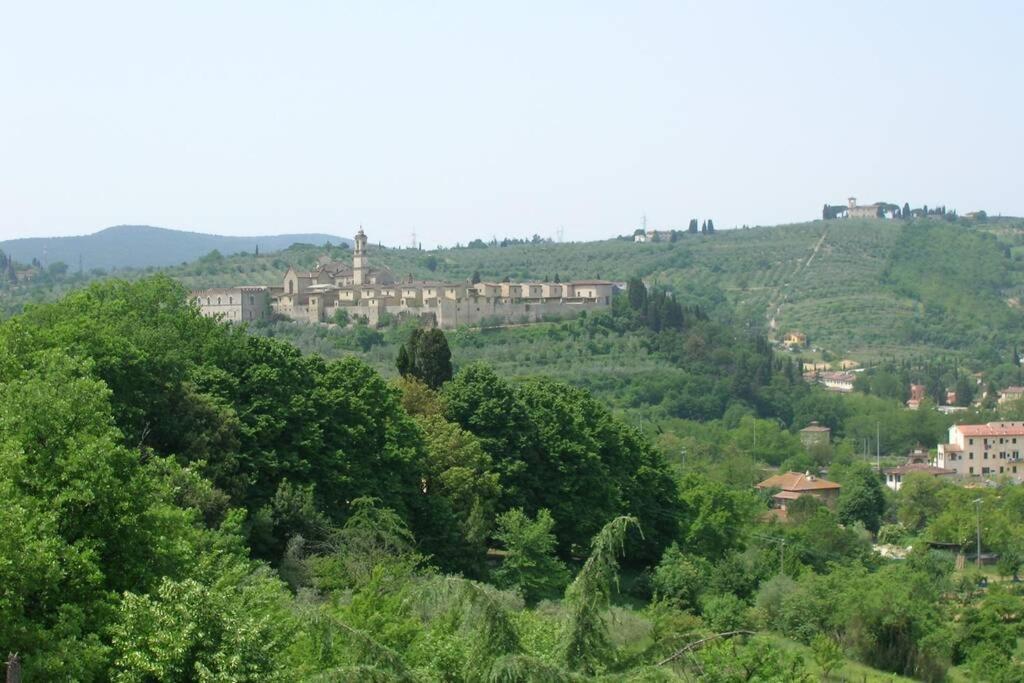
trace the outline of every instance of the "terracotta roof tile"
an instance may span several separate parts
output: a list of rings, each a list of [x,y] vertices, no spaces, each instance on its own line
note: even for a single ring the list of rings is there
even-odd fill
[[[755,488],[778,488],[784,491],[805,491],[818,490],[839,489],[840,485],[813,475],[794,472],[786,472],[788,473],[773,476],[757,484]]]

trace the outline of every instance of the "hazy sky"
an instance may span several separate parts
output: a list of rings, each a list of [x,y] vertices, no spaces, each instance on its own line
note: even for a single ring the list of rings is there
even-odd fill
[[[0,2],[0,237],[82,234],[116,224],[147,224],[228,234],[322,231],[349,236],[359,224],[384,244],[407,244],[414,229],[424,247],[503,235],[553,235],[563,225],[565,240],[602,238],[633,231],[645,211],[651,227],[685,227],[690,217],[713,217],[718,228],[817,218],[824,202],[842,202],[848,197],[1024,215],[1021,174],[1024,110],[1021,2],[663,2],[215,2]]]

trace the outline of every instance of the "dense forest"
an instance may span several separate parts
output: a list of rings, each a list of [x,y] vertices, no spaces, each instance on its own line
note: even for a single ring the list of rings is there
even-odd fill
[[[913,476],[893,495],[860,456],[861,441],[880,427],[891,451],[942,432],[945,418],[935,411],[900,411],[882,382],[873,394],[839,397],[808,387],[762,337],[709,316],[703,308],[638,285],[607,314],[537,328],[563,337],[557,347],[623,337],[662,367],[690,378],[637,422],[623,420],[587,389],[547,377],[508,374],[485,359],[460,356],[471,345],[399,328],[378,334],[398,335],[387,376],[351,353],[334,359],[303,352],[287,341],[201,317],[178,282],[161,276],[97,282],[52,303],[32,305],[0,325],[0,544],[0,644],[19,655],[26,680],[210,681],[315,680],[363,681],[806,680],[833,677],[1019,681],[1023,591],[1012,580],[1024,557],[1024,490],[1011,486],[973,491]],[[769,512],[768,498],[751,487],[771,464],[799,470],[824,466],[843,489],[834,510],[805,497],[782,525]],[[978,509],[981,546],[1001,556],[984,589],[975,570],[955,570],[952,555],[929,549],[928,540],[971,550]],[[805,450],[794,431],[812,418],[835,427],[836,445]],[[872,550],[873,541],[913,548],[903,561],[886,560]]]

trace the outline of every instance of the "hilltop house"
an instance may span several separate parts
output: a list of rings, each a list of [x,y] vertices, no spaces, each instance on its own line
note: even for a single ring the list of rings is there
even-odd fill
[[[757,484],[754,488],[761,490],[780,489],[772,496],[774,507],[786,511],[790,503],[805,495],[811,495],[817,498],[827,505],[833,508],[838,498],[841,487],[837,483],[829,481],[808,473],[790,472],[773,476]]]
[[[322,259],[313,271],[299,271],[289,266],[280,287],[249,287],[192,291],[192,297],[204,315],[219,316],[231,321],[264,320],[274,315],[301,322],[322,323],[334,320],[340,311],[351,317],[362,317],[374,326],[387,317],[410,318],[445,329],[488,321],[499,323],[539,321],[546,317],[568,317],[580,312],[609,309],[617,284],[601,280],[587,280],[563,283],[519,282],[500,282],[460,283],[406,280],[398,281],[387,268],[370,268],[367,255],[367,238],[361,228],[355,238],[351,265]]]
[[[938,444],[937,453],[933,463],[936,467],[952,470],[959,476],[1007,476],[1019,483],[1024,480],[1024,461],[1021,456],[1024,449],[1024,422],[1002,421],[971,425],[954,425],[949,428],[948,443]]]
[[[783,345],[793,348],[802,348],[807,346],[807,339],[804,333],[797,331],[790,331],[785,336],[783,340]]]

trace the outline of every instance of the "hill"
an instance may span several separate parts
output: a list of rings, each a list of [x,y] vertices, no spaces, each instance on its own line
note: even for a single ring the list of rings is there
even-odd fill
[[[303,234],[260,236],[224,236],[147,226],[133,226],[124,225],[107,228],[91,235],[42,238],[28,238],[0,241],[0,250],[22,263],[31,263],[33,259],[48,263],[64,262],[74,270],[80,263],[84,270],[165,267],[195,260],[215,250],[227,255],[256,250],[267,252],[283,250],[295,243],[323,244],[329,241],[333,243],[352,242],[339,237],[323,234]]]
[[[639,275],[650,286],[667,288],[687,306],[699,306],[717,320],[778,339],[791,328],[805,332],[812,346],[863,360],[947,353],[990,363],[1008,357],[1013,346],[1024,347],[1024,320],[1020,310],[1024,285],[1024,219],[1005,219],[976,222],[932,218],[903,221],[843,219],[725,231],[709,235],[685,235],[675,243],[638,243],[624,239],[577,243],[482,244],[430,251],[370,247],[370,263],[389,266],[398,277],[463,281],[478,272],[483,279],[561,279],[600,278],[623,281]],[[199,260],[165,269],[189,288],[278,282],[289,264],[309,268],[326,248],[300,243],[277,253],[250,253]],[[49,300],[90,278],[67,277],[63,282],[42,280],[0,292],[0,307],[10,314],[26,302]],[[348,258],[343,248],[329,250],[334,258]],[[132,279],[141,271],[117,273]],[[305,240],[322,245],[324,236]]]

